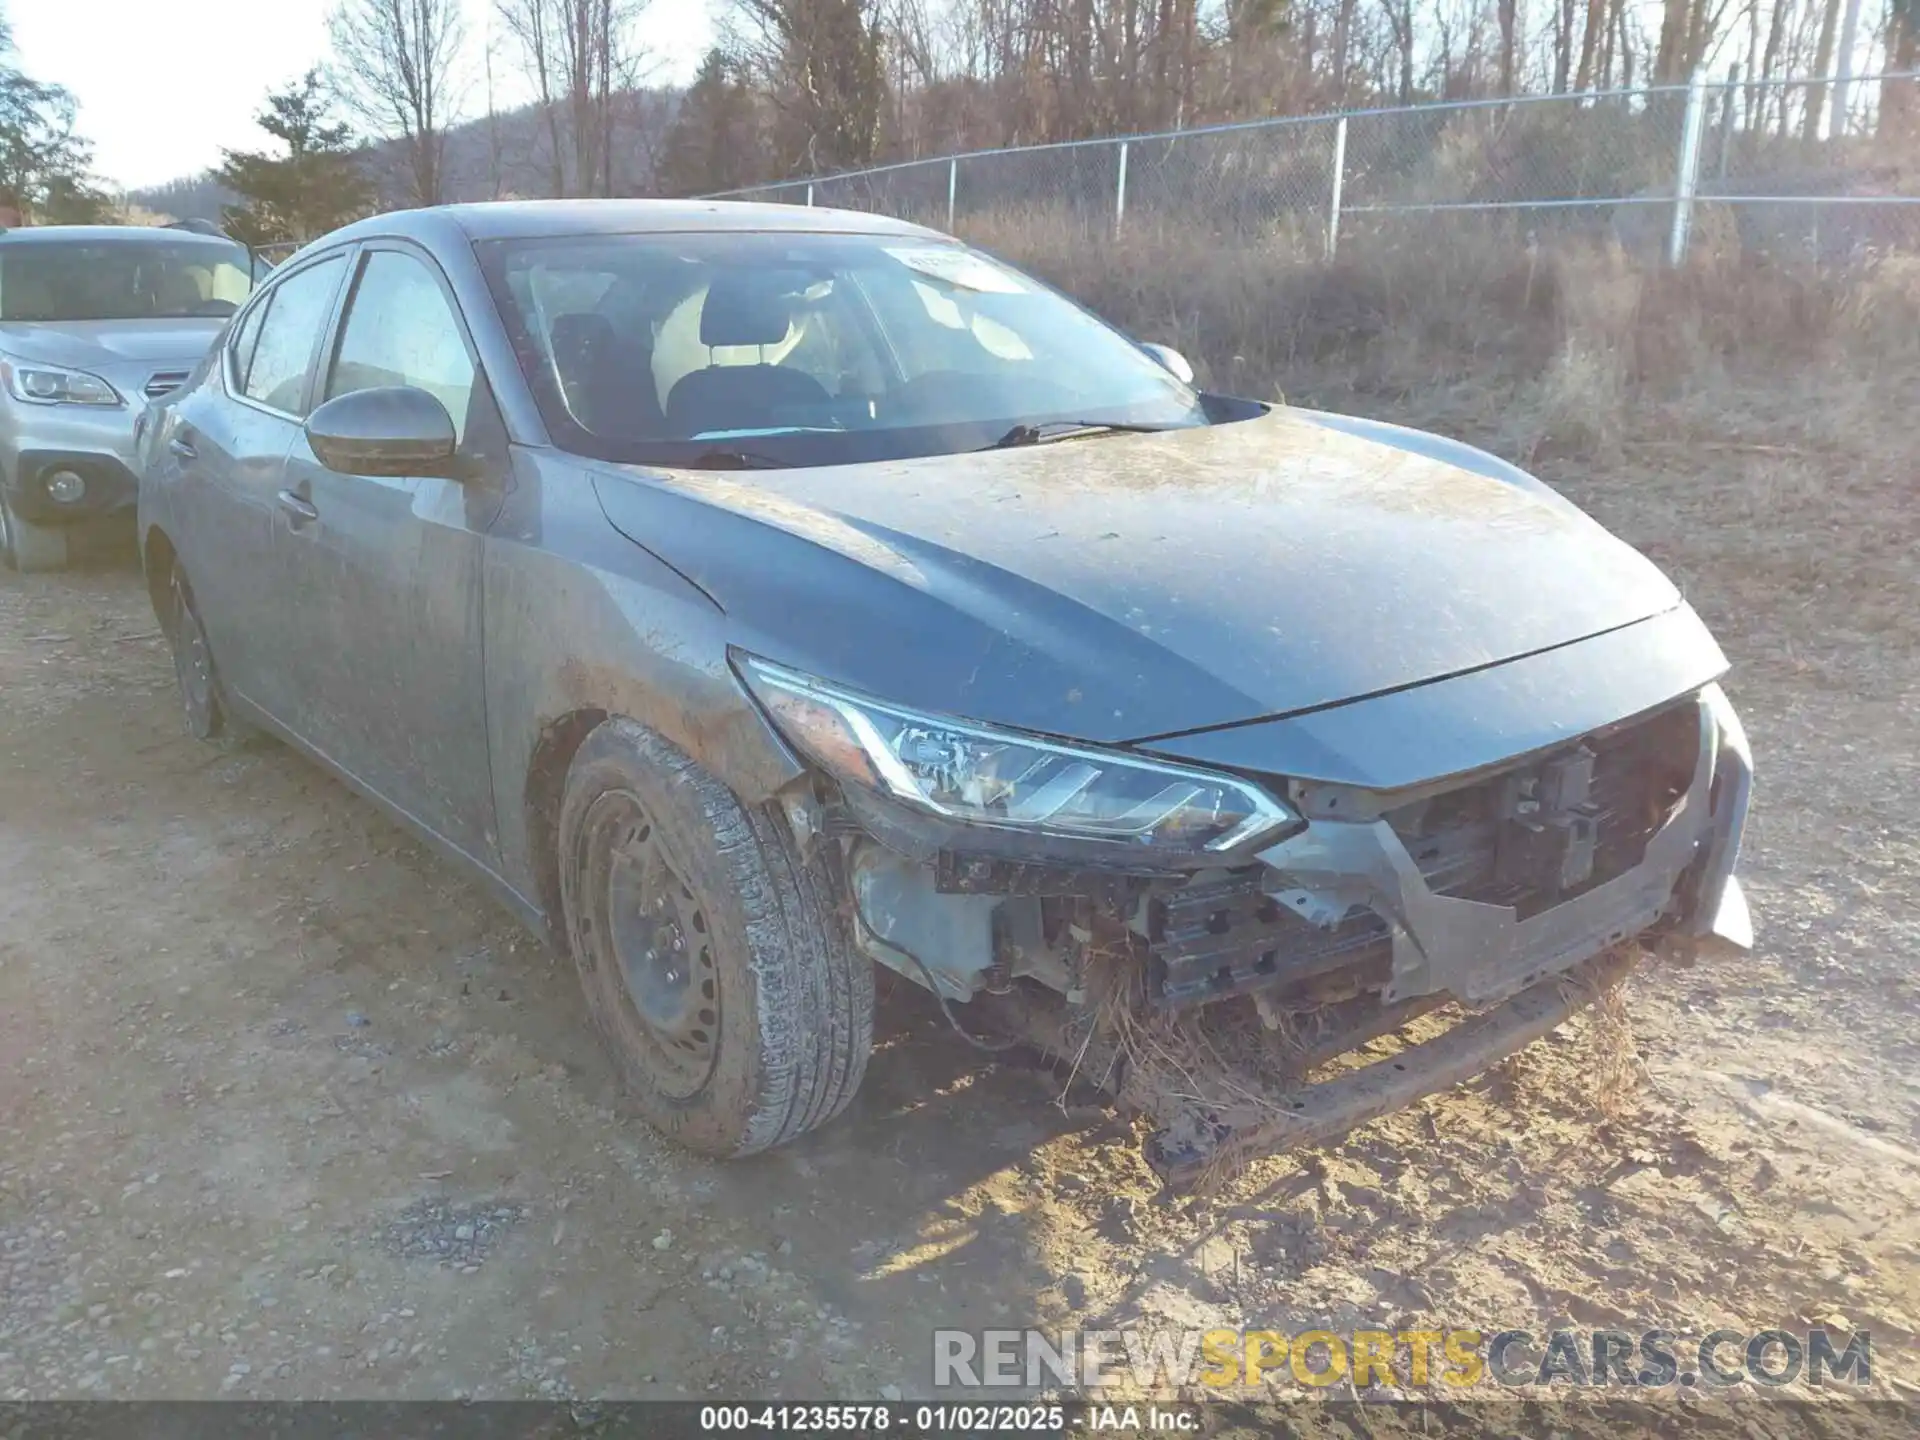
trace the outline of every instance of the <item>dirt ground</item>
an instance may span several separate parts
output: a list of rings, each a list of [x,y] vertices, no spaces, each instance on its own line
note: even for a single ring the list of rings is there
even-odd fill
[[[217,754],[182,735],[167,658],[137,576],[126,564],[52,577],[0,576],[0,1397],[911,1396],[927,1391],[934,1326],[1192,1324],[1407,1328],[1869,1329],[1880,1395],[1920,1394],[1920,933],[1920,667],[1914,664],[1911,471],[1738,453],[1654,456],[1577,497],[1675,571],[1723,637],[1761,778],[1744,871],[1762,939],[1752,959],[1639,973],[1627,995],[1638,1073],[1602,1085],[1596,1061],[1619,1051],[1582,1021],[1463,1089],[1366,1128],[1337,1149],[1268,1161],[1208,1202],[1162,1206],[1125,1124],[1057,1099],[1053,1076],[1023,1063],[982,1063],[903,985],[884,996],[878,1053],[852,1113],[794,1148],[725,1167],[675,1154],[624,1113],[570,973],[436,858],[322,773],[278,746]],[[1727,522],[1728,496],[1757,510],[1745,529]]]

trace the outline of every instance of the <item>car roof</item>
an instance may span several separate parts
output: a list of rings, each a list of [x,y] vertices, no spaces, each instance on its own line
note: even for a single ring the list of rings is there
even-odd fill
[[[425,241],[451,238],[450,229],[471,240],[551,238],[644,233],[735,231],[842,233],[946,239],[925,227],[862,212],[736,201],[636,199],[577,199],[467,203],[393,212],[356,222],[323,237],[328,243],[381,236],[411,237]]]
[[[80,243],[107,244],[162,240],[177,244],[217,246],[228,249],[240,247],[240,242],[230,237],[205,235],[193,231],[153,226],[75,225],[13,227],[0,232],[0,245]]]

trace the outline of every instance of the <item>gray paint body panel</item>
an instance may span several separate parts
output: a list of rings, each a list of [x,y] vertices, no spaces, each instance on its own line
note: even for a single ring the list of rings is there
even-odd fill
[[[1682,604],[1664,614],[1591,638],[1486,669],[1303,714],[1148,742],[1140,747],[1174,759],[1238,770],[1256,770],[1377,791],[1390,791],[1475,771],[1573,740],[1599,728],[1659,707],[1716,680],[1727,668],[1726,658],[1691,608]]]
[[[613,524],[673,562],[721,605],[738,628],[768,636],[767,658],[911,706],[1046,733],[1113,743],[1291,712],[1484,667],[1616,628],[1674,608],[1680,597],[1653,565],[1557,496],[1279,410],[1253,420],[1149,435],[1114,435],[969,455],[742,475],[604,467],[596,486]]]

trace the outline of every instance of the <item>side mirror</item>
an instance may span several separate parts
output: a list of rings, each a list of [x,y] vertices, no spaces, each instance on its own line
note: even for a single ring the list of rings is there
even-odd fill
[[[1185,384],[1194,384],[1195,374],[1189,362],[1177,351],[1165,345],[1143,341],[1139,347],[1164,368]]]
[[[387,386],[354,391],[325,402],[309,415],[304,428],[314,454],[328,469],[347,474],[455,478],[457,439],[453,422],[444,404],[428,392],[412,386]]]

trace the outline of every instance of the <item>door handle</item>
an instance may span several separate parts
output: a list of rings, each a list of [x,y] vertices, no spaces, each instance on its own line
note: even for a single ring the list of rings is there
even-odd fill
[[[174,456],[182,460],[192,460],[197,458],[197,450],[190,441],[177,434],[169,437],[167,443],[169,449]]]
[[[277,499],[280,506],[291,518],[292,527],[296,529],[304,525],[318,520],[319,512],[308,500],[290,490],[284,489],[278,492]]]

